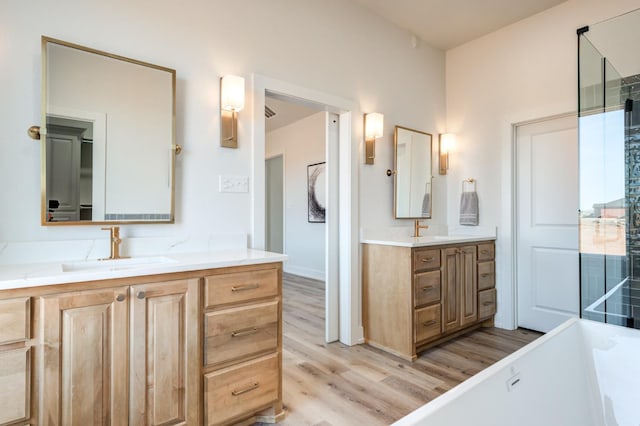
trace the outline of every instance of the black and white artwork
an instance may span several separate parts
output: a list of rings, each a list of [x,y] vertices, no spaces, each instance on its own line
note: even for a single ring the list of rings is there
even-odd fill
[[[307,166],[307,174],[308,204],[308,223],[325,223],[326,207],[326,197],[325,176],[326,162],[312,164]]]

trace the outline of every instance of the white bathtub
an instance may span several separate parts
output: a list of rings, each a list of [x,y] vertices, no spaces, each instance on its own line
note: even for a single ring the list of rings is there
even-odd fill
[[[477,426],[601,426],[640,426],[640,330],[631,329],[584,320],[572,319],[403,418],[393,424],[399,426],[417,425],[440,426],[472,425]]]

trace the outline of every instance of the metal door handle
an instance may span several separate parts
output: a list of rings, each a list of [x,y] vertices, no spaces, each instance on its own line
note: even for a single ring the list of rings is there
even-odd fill
[[[123,294],[118,294],[116,297],[116,301],[121,302],[125,300],[125,295]]]
[[[231,292],[244,291],[257,289],[261,286],[258,284],[248,284],[250,285],[235,286],[231,288]]]
[[[244,389],[239,390],[235,390],[231,392],[233,396],[238,396],[256,389],[259,387],[259,383],[257,382],[254,383],[254,384]]]
[[[234,337],[240,337],[254,334],[258,332],[258,329],[256,328],[251,328],[249,329],[239,330],[232,332],[231,336]]]
[[[139,299],[144,299],[146,295],[147,294],[143,291],[139,291],[136,296]]]

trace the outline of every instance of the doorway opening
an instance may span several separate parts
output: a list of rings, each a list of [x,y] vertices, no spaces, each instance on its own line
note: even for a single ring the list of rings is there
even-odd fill
[[[306,291],[318,293],[314,300],[315,310],[314,319],[324,325],[325,336],[318,336],[321,341],[338,340],[329,331],[326,312],[329,303],[327,295],[328,257],[332,255],[328,251],[335,237],[328,232],[328,228],[337,218],[333,216],[334,212],[327,208],[329,199],[337,197],[329,189],[327,171],[335,166],[329,152],[329,146],[338,146],[338,115],[328,112],[325,105],[301,100],[288,96],[267,91],[265,99],[265,246],[267,250],[287,254],[289,258],[284,265],[284,292],[292,291],[297,299]]]

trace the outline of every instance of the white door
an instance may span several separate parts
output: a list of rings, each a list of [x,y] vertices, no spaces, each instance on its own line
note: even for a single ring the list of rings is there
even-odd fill
[[[547,332],[567,319],[579,315],[578,197],[578,146],[577,117],[573,115],[547,119],[532,123],[516,126],[517,184],[516,238],[517,244],[517,310],[518,326],[540,331]]]

